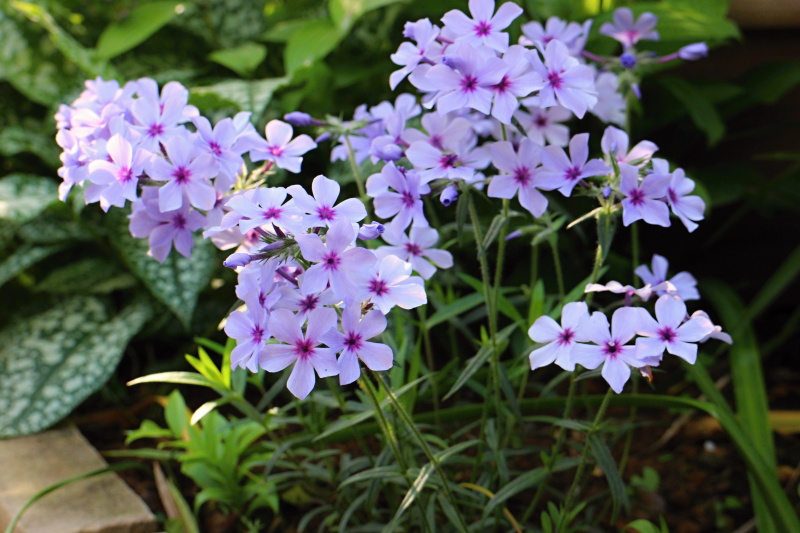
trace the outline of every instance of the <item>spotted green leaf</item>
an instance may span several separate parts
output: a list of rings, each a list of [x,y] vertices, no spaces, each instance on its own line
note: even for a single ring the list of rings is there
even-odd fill
[[[61,245],[43,246],[22,245],[0,262],[0,287],[2,285],[30,266],[51,255],[65,248]]]
[[[208,86],[191,88],[191,103],[196,103],[194,99],[215,96],[224,104],[231,105],[239,109],[252,112],[257,117],[261,115],[270,101],[274,92],[288,83],[289,78],[271,78],[251,81],[234,79]],[[216,103],[216,107],[220,107],[220,103]]]
[[[129,340],[137,333],[152,314],[151,306],[144,300],[133,303],[114,316],[110,316],[102,299],[81,296],[68,300],[45,312],[0,331],[0,438],[28,434],[45,429],[68,414],[87,397],[101,387],[114,371]]]
[[[12,174],[0,180],[0,218],[7,219],[19,224],[32,220],[50,204],[57,200],[57,186],[55,181],[44,177],[26,174]]]

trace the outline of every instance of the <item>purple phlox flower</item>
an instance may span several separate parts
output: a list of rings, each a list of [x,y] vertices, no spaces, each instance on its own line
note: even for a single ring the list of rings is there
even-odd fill
[[[433,25],[427,17],[414,23],[406,22],[406,27],[410,29],[412,35],[408,37],[416,41],[416,45],[406,42],[401,43],[397,51],[390,56],[393,63],[402,67],[390,75],[390,86],[393,91],[399,83],[423,61],[437,62],[442,52],[442,46],[436,40],[440,31],[439,26]]]
[[[613,123],[621,126],[625,124],[627,109],[627,105],[624,97],[619,90],[619,79],[616,74],[609,72],[602,72],[597,75],[595,82],[595,86],[597,93],[597,102],[589,111],[605,123]]]
[[[418,141],[410,146],[406,152],[406,156],[426,183],[438,178],[461,179],[469,183],[476,181],[476,170],[487,168],[490,162],[490,156],[488,151],[482,147],[475,148],[472,143],[462,142],[456,145],[445,145],[443,150],[438,149],[426,142]]]
[[[358,232],[358,238],[362,240],[371,240],[380,237],[384,233],[386,228],[383,224],[375,222],[370,223],[361,225]]]
[[[142,146],[154,153],[159,151],[159,144],[165,144],[167,140],[179,134],[183,128],[179,123],[182,119],[183,105],[179,99],[173,98],[167,100],[162,107],[157,100],[142,97],[135,100],[131,106],[131,113],[135,121],[133,129],[142,135]]]
[[[379,247],[376,252],[379,257],[384,257],[388,255],[393,255],[404,261],[409,262],[413,270],[419,274],[423,279],[430,279],[435,272],[437,267],[442,268],[451,268],[453,264],[453,258],[451,253],[444,250],[433,248],[439,238],[439,234],[435,229],[428,227],[412,227],[408,235],[403,231],[392,228],[386,231],[382,237],[390,246]]]
[[[424,64],[419,64],[408,76],[409,82],[422,94],[421,103],[425,109],[432,109],[440,95],[440,86],[436,80],[427,78],[427,75],[432,67],[432,65]]]
[[[383,314],[387,313],[396,305],[404,309],[411,309],[427,303],[427,297],[422,279],[415,276],[411,276],[412,266],[395,255],[385,255],[359,283],[360,295],[358,301],[371,301]]]
[[[640,40],[651,40],[655,41],[659,40],[659,34],[654,29],[659,19],[653,14],[649,12],[642,13],[637,20],[634,21],[634,15],[630,8],[624,7],[615,10],[613,16],[613,23],[607,22],[602,25],[599,31],[600,33],[611,37],[621,43],[625,49],[631,48]]]
[[[412,171],[402,172],[391,162],[384,166],[380,173],[371,175],[366,181],[367,194],[374,199],[375,214],[383,220],[395,216],[391,224],[401,229],[405,229],[413,221],[413,226],[428,226],[423,209],[422,195],[427,194],[431,191],[427,181],[423,181],[419,173]]]
[[[138,146],[133,145],[120,135],[113,135],[106,144],[107,159],[90,161],[88,168],[88,178],[93,184],[87,188],[87,201],[91,198],[98,197],[102,210],[107,211],[112,206],[120,207],[124,206],[126,200],[135,201],[137,197],[137,191],[138,177],[142,174],[151,154]]]
[[[88,165],[90,161],[82,149],[81,142],[74,137],[67,129],[59,129],[56,138],[57,142],[63,150],[59,157],[63,165],[58,169],[57,173],[62,179],[58,189],[58,196],[61,201],[65,201],[71,189],[74,185],[82,185],[89,175],[89,169]]]
[[[125,110],[113,104],[109,104],[98,112],[87,108],[82,108],[74,110],[71,117],[72,125],[70,129],[71,133],[80,140],[91,141],[99,139],[108,139],[112,134],[109,130],[109,126],[112,120],[119,117],[123,117]]]
[[[259,227],[276,234],[275,225],[283,231],[297,234],[302,232],[303,220],[303,213],[291,202],[284,203],[288,191],[282,187],[260,187],[250,192],[232,197],[227,203],[227,207],[232,210],[223,217],[222,224],[223,229],[235,220],[243,234],[252,229]]]
[[[529,139],[523,138],[517,151],[508,140],[490,144],[493,165],[502,173],[493,177],[489,183],[487,193],[488,197],[501,198],[511,198],[518,194],[520,204],[535,217],[540,217],[546,210],[548,203],[547,199],[538,189],[550,190],[558,183],[551,180],[547,180],[540,171],[541,147]]]
[[[452,10],[446,13],[441,19],[447,29],[456,36],[456,42],[467,43],[472,46],[483,45],[502,53],[508,48],[509,40],[508,34],[501,31],[509,26],[523,11],[519,6],[511,2],[506,2],[495,12],[495,0],[469,0],[471,19],[460,10]]]
[[[667,278],[668,266],[668,262],[666,258],[655,253],[652,260],[652,270],[646,265],[640,265],[634,271],[645,283],[650,284],[659,296],[667,293],[667,288],[673,291],[685,301],[701,299],[696,287],[697,281],[689,272],[681,272],[669,279]],[[667,281],[675,288],[670,288],[661,284]],[[655,288],[660,285],[665,288]]]
[[[537,343],[546,343],[545,345],[531,352],[529,358],[532,371],[555,362],[563,370],[574,371],[575,365],[570,356],[573,347],[579,342],[589,342],[589,338],[585,333],[582,326],[589,318],[588,305],[584,302],[573,302],[565,305],[562,310],[561,317],[561,325],[548,316],[540,316],[528,330],[529,337]]]
[[[456,44],[449,47],[443,59],[448,64],[439,64],[432,67],[427,71],[426,77],[433,82],[439,91],[436,101],[438,113],[444,114],[467,107],[472,108],[487,115],[490,113],[493,93],[491,88],[501,82],[507,69],[506,65],[492,50],[485,48],[474,48],[467,44]]]
[[[268,330],[269,313],[261,306],[248,307],[243,311],[238,310],[231,313],[226,322],[224,329],[227,336],[237,341],[237,346],[232,350],[230,358],[231,368],[246,368],[253,372],[258,372],[259,355],[266,342],[270,337]]]
[[[303,319],[294,315],[291,311],[284,309],[276,309],[270,316],[268,325],[270,333],[283,344],[268,344],[263,348],[259,357],[259,366],[270,372],[278,372],[295,363],[287,383],[287,388],[293,395],[302,400],[310,393],[315,384],[314,370],[321,377],[330,377],[338,374],[338,367],[335,354],[330,348],[320,346],[322,339],[337,323],[336,311],[327,307],[309,312],[305,334],[301,330]]]
[[[188,203],[199,209],[206,210],[212,209],[216,205],[217,194],[210,180],[218,174],[218,165],[212,155],[198,151],[190,139],[174,136],[168,139],[164,144],[169,162],[162,157],[158,156],[151,158],[148,173],[152,179],[169,182],[165,185],[159,188],[159,205],[162,211],[174,210],[185,204],[184,198],[188,199]]]
[[[190,257],[193,246],[193,233],[204,225],[205,219],[202,215],[185,204],[176,210],[162,211],[159,205],[158,188],[147,187],[142,190],[142,199],[132,204],[133,208],[129,228],[132,235],[137,238],[148,238],[149,249],[148,253],[162,264],[173,246],[183,256]]]
[[[519,100],[542,86],[538,83],[539,77],[531,71],[531,66],[528,56],[530,52],[522,46],[512,45],[504,54],[502,60],[508,68],[498,83],[490,87],[494,95],[492,110],[492,115],[504,124],[510,124],[512,115],[519,106]]]
[[[248,308],[260,307],[270,312],[280,298],[276,285],[276,271],[281,265],[279,258],[274,257],[264,261],[251,263],[238,273],[238,282],[236,288],[236,294],[239,299],[245,302]]]
[[[644,362],[637,357],[635,346],[626,344],[635,336],[642,308],[624,307],[616,310],[613,315],[610,330],[608,319],[605,314],[598,312],[593,313],[589,319],[585,319],[581,325],[582,333],[594,344],[575,344],[570,354],[573,362],[581,365],[588,369],[594,369],[603,364],[602,375],[616,393],[620,393],[630,376],[630,366],[637,368],[644,366]]]
[[[332,306],[340,303],[343,300],[330,289],[326,289],[318,293],[303,294],[299,289],[289,285],[283,285],[278,290],[279,298],[274,307],[278,309],[288,309],[294,312],[300,317],[304,317],[313,310],[327,306]]]
[[[623,285],[616,281],[611,281],[604,285],[596,283],[587,284],[584,292],[603,292],[608,291],[617,294],[624,294],[626,298],[626,305],[628,305],[628,300],[634,296],[638,296],[644,303],[649,299],[653,292],[653,287],[649,284],[647,284],[643,287],[638,289],[630,285]]]
[[[710,323],[711,332],[698,342],[705,342],[710,339],[713,338],[720,340],[728,344],[733,344],[732,338],[729,334],[722,331],[722,327],[718,325],[714,325],[707,313],[701,310],[697,310],[691,316],[692,319],[697,318],[701,320],[707,321],[706,328]]]
[[[199,115],[191,120],[197,130],[197,136],[195,142],[199,149],[208,153],[214,158],[219,167],[219,174],[215,181],[215,188],[221,192],[225,192],[231,188],[244,162],[240,152],[233,149],[239,135],[231,118],[226,118],[217,123],[212,130],[209,120]]]
[[[344,160],[348,160],[348,152],[347,141],[348,139],[357,163],[360,164],[370,156],[370,152],[371,144],[373,139],[384,134],[383,119],[372,115],[365,104],[358,106],[354,112],[353,122],[363,122],[367,124],[363,127],[359,128],[354,134],[340,136],[338,140],[340,144],[333,148],[331,152],[331,161]],[[384,102],[386,104],[391,108],[391,104]],[[379,108],[384,109],[379,103]]]
[[[560,122],[568,121],[572,116],[572,112],[565,108],[556,106],[545,109],[535,106],[528,106],[528,111],[517,111],[514,115],[524,130],[527,137],[540,146],[548,144],[564,147],[569,143],[569,128]],[[529,99],[522,102],[524,106]]]
[[[521,29],[523,34],[519,40],[519,44],[526,46],[534,46],[543,52],[549,42],[553,40],[559,40],[567,46],[573,56],[578,56],[583,49],[591,28],[592,20],[588,20],[583,24],[575,22],[567,22],[556,17],[549,17],[544,26],[539,22],[535,21],[524,24]]]
[[[641,182],[638,176],[639,168],[625,163],[620,163],[619,166],[621,175],[620,190],[626,198],[622,200],[623,216],[623,224],[627,226],[638,220],[643,220],[648,223],[665,227],[670,226],[669,211],[666,205],[662,200],[666,194],[670,176],[648,175]]]
[[[426,113],[421,120],[425,133],[413,128],[406,129],[402,134],[402,139],[410,145],[416,142],[422,141],[426,142],[438,150],[444,151],[446,146],[457,146],[464,142],[474,146],[475,140],[471,134],[470,122],[466,119],[452,113],[444,115],[436,113]]]
[[[619,129],[609,125],[604,132],[601,142],[602,151],[610,157],[613,157],[619,163],[625,163],[642,167],[649,161],[658,148],[654,143],[645,140],[638,143],[628,152],[629,142],[629,138],[627,133]]]
[[[583,118],[586,111],[594,107],[597,101],[597,93],[594,86],[594,74],[590,67],[580,64],[578,60],[570,55],[568,49],[565,44],[557,40],[552,40],[546,47],[543,53],[544,63],[535,50],[528,57],[537,76],[536,88],[540,88],[539,97],[539,106],[545,108],[560,105],[570,110],[579,118]]]
[[[640,314],[637,332],[641,337],[636,340],[637,357],[642,358],[661,358],[665,350],[671,354],[679,356],[690,364],[694,364],[697,357],[697,343],[715,331],[713,325],[709,320],[699,317],[691,318],[684,322],[687,316],[685,303],[679,298],[668,295],[663,295],[656,302],[655,308],[656,320],[645,311]]]
[[[698,60],[707,56],[708,54],[708,48],[705,42],[698,42],[683,47],[677,52],[677,56],[681,59],[689,61]]]
[[[169,82],[163,86],[159,95],[157,82],[149,78],[140,78],[136,83],[136,91],[138,96],[150,99],[158,102],[161,109],[171,106],[182,107],[182,112],[179,122],[185,122],[200,115],[198,109],[192,105],[187,105],[189,97],[189,90],[178,82],[174,81]]]
[[[353,246],[358,231],[349,220],[341,220],[332,224],[325,236],[325,242],[316,234],[297,235],[296,239],[304,259],[314,264],[302,275],[300,287],[303,294],[320,293],[329,284],[335,294],[345,301],[355,300],[357,296],[356,279],[371,267],[378,260],[373,252],[364,248]]]
[[[297,208],[306,214],[305,224],[310,227],[328,227],[337,220],[346,219],[355,224],[367,216],[365,205],[357,198],[349,198],[334,206],[339,196],[341,186],[336,182],[320,174],[312,182],[313,198],[301,185],[291,185],[286,190],[292,197]]]
[[[370,153],[373,164],[380,160],[385,161],[396,161],[402,158],[404,154],[404,147],[407,143],[402,140],[401,136],[405,128],[406,117],[399,113],[383,119],[387,134],[374,137],[370,144]]]
[[[135,83],[129,81],[122,88],[116,80],[105,81],[100,76],[92,80],[87,80],[85,83],[86,88],[73,103],[73,108],[89,108],[99,112],[103,107],[113,104],[120,108],[127,108],[136,89]]]
[[[370,369],[374,371],[382,371],[389,370],[393,363],[393,354],[391,349],[384,344],[371,342],[367,340],[378,336],[386,329],[387,321],[385,317],[380,311],[374,310],[368,312],[362,319],[360,306],[350,305],[344,309],[341,322],[342,331],[331,329],[326,336],[324,342],[329,345],[334,352],[340,353],[338,363],[340,384],[345,385],[356,381],[360,375],[359,359]]]
[[[251,160],[255,162],[267,160],[272,162],[278,167],[293,173],[299,173],[303,158],[300,156],[317,147],[315,142],[308,135],[302,134],[292,140],[293,129],[290,124],[277,120],[272,120],[266,124],[265,130],[266,140],[259,138],[256,142],[251,138],[243,139],[241,149],[246,148],[250,153]]]
[[[683,169],[679,168],[672,172],[667,189],[666,196],[667,201],[673,212],[681,221],[690,232],[694,231],[698,226],[695,221],[703,220],[704,214],[705,204],[701,197],[689,194],[695,189],[695,182],[685,176]]]
[[[414,95],[407,93],[403,93],[398,95],[393,104],[388,101],[384,101],[369,109],[369,114],[372,119],[381,119],[376,123],[383,129],[384,125],[379,121],[384,121],[393,116],[403,116],[406,120],[418,116],[421,112],[421,108]]]
[[[589,136],[588,132],[574,135],[569,143],[570,158],[566,154],[564,149],[558,146],[546,146],[541,153],[543,168],[541,179],[543,183],[548,183],[553,189],[557,188],[565,196],[570,196],[573,189],[580,180],[589,177],[609,174],[611,170],[601,159],[588,160],[589,150],[588,146]]]

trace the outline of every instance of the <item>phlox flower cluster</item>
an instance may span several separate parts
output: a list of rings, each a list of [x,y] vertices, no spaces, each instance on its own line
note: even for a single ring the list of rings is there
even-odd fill
[[[531,340],[544,345],[532,351],[529,358],[532,370],[554,363],[571,372],[577,364],[589,369],[596,369],[602,365],[601,374],[615,392],[620,393],[631,375],[631,368],[639,369],[643,375],[651,377],[650,367],[658,367],[665,353],[678,356],[693,365],[697,358],[698,344],[714,338],[731,343],[731,337],[711,322],[706,312],[699,310],[688,316],[685,300],[699,299],[694,277],[687,272],[682,272],[667,280],[667,259],[655,254],[651,269],[646,265],[639,266],[635,271],[646,285],[639,289],[612,281],[606,285],[593,284],[587,285],[586,292],[608,291],[625,295],[624,306],[615,310],[609,323],[608,317],[598,310],[590,314],[586,302],[570,302],[562,307],[560,324],[548,316],[539,317],[528,331]],[[634,295],[639,303],[646,303],[652,295],[658,295],[655,305],[655,317],[644,307],[632,306]]]
[[[227,195],[232,191],[243,168],[245,153],[253,161],[267,161],[265,169],[274,166],[299,173],[303,154],[317,145],[305,134],[292,140],[293,128],[285,122],[273,121],[266,126],[266,140],[256,132],[246,112],[224,119],[213,126],[188,101],[189,91],[177,82],[169,82],[160,89],[154,80],[146,78],[120,86],[118,82],[97,79],[86,82],[86,88],[70,106],[62,105],[56,117],[58,124],[57,142],[62,147],[59,196],[64,201],[73,186],[83,185],[86,204],[98,202],[103,210],[132,203],[130,230],[133,236],[148,239],[152,256],[163,263],[173,246],[181,255],[189,256],[193,245],[192,232],[216,226],[221,218]]]
[[[241,233],[256,232],[260,240],[246,252],[235,252],[225,264],[238,270],[237,296],[244,302],[246,308],[231,313],[224,331],[238,342],[231,356],[231,364],[255,371],[260,367],[275,373],[293,365],[287,386],[296,397],[305,398],[315,385],[315,373],[321,377],[338,376],[341,384],[353,383],[360,375],[360,361],[372,370],[388,370],[393,364],[392,350],[384,344],[370,341],[385,330],[387,323],[385,316],[395,306],[408,310],[427,303],[423,279],[414,272],[428,278],[435,268],[426,259],[453,264],[449,252],[429,248],[436,240],[435,231],[413,232],[409,238],[394,236],[387,239],[396,245],[367,249],[359,242],[377,237],[384,229],[378,224],[358,225],[368,213],[359,199],[347,199],[338,203],[339,184],[323,176],[317,176],[312,183],[313,197],[301,186],[256,188],[233,197],[227,204],[230,211],[223,217],[222,227],[238,226]]]

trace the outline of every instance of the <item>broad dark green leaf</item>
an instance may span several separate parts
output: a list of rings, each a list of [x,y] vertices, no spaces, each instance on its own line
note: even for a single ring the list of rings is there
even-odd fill
[[[288,41],[284,53],[284,65],[287,75],[292,76],[300,67],[309,66],[316,61],[323,58],[335,48],[346,34],[327,19],[313,19],[296,29]]]
[[[27,174],[13,174],[0,179],[0,218],[9,220],[20,225],[35,218],[52,203],[58,201],[57,194],[57,186],[54,180],[44,177]]]
[[[710,146],[716,144],[722,137],[725,132],[725,126],[715,106],[706,98],[691,84],[683,79],[669,77],[665,77],[658,80],[685,107],[695,125],[706,134]]]
[[[183,10],[184,4],[177,1],[162,0],[143,3],[132,9],[126,17],[107,26],[100,36],[96,48],[97,56],[106,59],[111,59],[137,46],[168,23]]]
[[[0,286],[5,283],[30,266],[47,257],[65,248],[61,245],[41,246],[23,245],[5,258],[0,264]]]
[[[66,265],[52,272],[33,288],[37,291],[58,294],[72,293],[77,294],[102,294],[111,292],[115,290],[133,287],[137,284],[136,278],[130,274],[122,270],[117,263],[101,258],[87,258]]]
[[[152,314],[152,307],[143,299],[133,303],[114,316],[109,315],[102,301],[93,297],[77,297],[60,304],[45,312],[0,331],[0,437],[28,434],[45,429],[65,416],[83,400],[102,386],[114,371],[130,339],[137,333]]]
[[[406,0],[329,0],[329,9],[331,18],[336,26],[345,30],[349,29],[362,15],[369,11],[400,2]]]
[[[58,168],[60,165],[59,154],[59,148],[53,139],[53,134],[46,135],[29,127],[11,126],[0,130],[0,155],[8,157],[23,153],[31,153],[37,156],[51,168]]]
[[[252,42],[246,42],[234,48],[219,50],[213,52],[209,55],[209,59],[230,69],[245,78],[249,78],[258,66],[263,62],[267,55],[267,49],[264,45]]]
[[[271,78],[251,81],[245,80],[232,79],[208,86],[191,88],[192,99],[199,97],[215,96],[220,99],[226,104],[240,109],[252,112],[258,118],[264,111],[272,98],[273,93],[290,82],[288,78],[282,78]]]

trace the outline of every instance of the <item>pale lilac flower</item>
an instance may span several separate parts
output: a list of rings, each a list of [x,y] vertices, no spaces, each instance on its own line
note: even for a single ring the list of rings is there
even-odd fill
[[[603,364],[602,375],[616,393],[620,393],[630,376],[630,366],[638,368],[645,364],[636,354],[636,346],[627,344],[635,335],[638,326],[641,308],[624,307],[616,310],[613,315],[610,330],[608,320],[605,314],[598,312],[593,313],[590,319],[584,321],[581,327],[583,334],[587,336],[594,345],[584,344],[576,344],[571,351],[571,357],[573,362],[581,365],[588,369],[594,369]]]
[[[275,308],[280,309],[288,309],[294,312],[300,317],[304,317],[313,310],[327,306],[332,306],[340,303],[343,299],[338,296],[330,289],[326,289],[318,293],[303,294],[299,289],[289,285],[283,285],[278,290],[279,299],[275,304]]]
[[[375,214],[379,217],[385,219],[395,216],[392,225],[404,230],[413,221],[413,226],[427,226],[428,222],[425,218],[421,196],[430,192],[430,188],[415,171],[408,171],[402,172],[391,162],[386,164],[379,174],[374,174],[368,178],[366,184],[367,194],[374,198],[374,204]]]
[[[722,331],[722,327],[718,325],[714,325],[707,313],[705,311],[699,310],[690,315],[692,319],[696,318],[707,322],[706,327],[710,327],[711,332],[698,342],[705,342],[710,339],[713,338],[720,340],[728,344],[732,344],[732,338],[729,334]]]
[[[334,206],[340,194],[340,186],[337,182],[319,174],[312,182],[313,198],[301,185],[291,185],[286,190],[292,197],[296,206],[306,214],[306,225],[313,227],[329,227],[333,223],[342,219],[346,219],[355,224],[367,216],[365,205],[358,199],[352,198],[347,199]]]
[[[296,239],[304,258],[308,261],[314,263],[302,276],[300,288],[304,294],[319,293],[330,283],[331,288],[344,302],[355,300],[357,296],[356,278],[375,263],[377,259],[374,253],[366,249],[352,246],[357,234],[353,224],[346,220],[341,220],[332,224],[327,233],[325,242],[316,234],[297,235]]]
[[[384,233],[386,228],[383,224],[375,222],[370,223],[361,225],[358,232],[358,238],[362,240],[372,240],[379,237]]]
[[[639,297],[644,303],[649,299],[653,292],[653,288],[650,284],[646,284],[644,287],[638,289],[630,285],[623,285],[616,281],[611,281],[604,285],[596,283],[587,284],[584,292],[603,292],[608,291],[617,294],[624,294],[626,298],[626,302],[635,295]]]
[[[387,255],[393,255],[411,264],[413,270],[419,274],[423,279],[429,279],[436,272],[436,267],[443,268],[451,268],[453,264],[453,258],[451,253],[440,249],[432,248],[438,240],[439,234],[435,229],[428,227],[412,227],[408,235],[403,231],[392,227],[382,235],[382,239],[392,246],[380,246],[376,251],[379,257],[383,257]]]
[[[520,44],[527,46],[535,46],[543,52],[551,40],[559,40],[567,46],[573,56],[577,56],[583,49],[591,27],[592,21],[588,20],[582,25],[576,22],[567,22],[556,17],[549,17],[544,26],[539,21],[528,22],[521,27],[523,35],[519,39]]]
[[[605,123],[613,123],[621,126],[625,124],[627,111],[627,104],[624,97],[619,90],[619,79],[617,75],[611,72],[602,72],[597,75],[595,82],[595,86],[597,93],[597,102],[589,111]]]
[[[239,135],[231,118],[226,118],[218,122],[212,129],[209,120],[199,115],[191,120],[197,130],[196,145],[201,149],[212,155],[219,167],[219,174],[215,181],[216,191],[225,192],[234,184],[236,176],[240,171],[244,162],[240,151],[233,149]]]
[[[374,371],[382,371],[389,370],[393,363],[393,354],[391,348],[381,343],[367,342],[372,338],[377,336],[386,329],[387,321],[385,317],[380,311],[372,310],[359,320],[361,316],[361,310],[359,306],[352,305],[345,308],[341,319],[342,332],[336,329],[331,329],[325,339],[325,343],[329,345],[334,352],[340,353],[338,362],[340,385],[349,384],[357,380],[361,374],[358,362],[359,358],[370,369]]]
[[[548,365],[554,362],[564,370],[573,371],[576,363],[570,357],[573,347],[579,342],[587,342],[591,339],[586,335],[582,326],[589,317],[588,308],[586,302],[572,302],[564,305],[561,315],[561,325],[548,316],[540,316],[528,330],[529,337],[537,343],[548,343],[530,353],[529,359],[532,370]]]
[[[623,224],[627,226],[638,220],[643,220],[648,223],[665,227],[670,226],[668,206],[661,200],[665,197],[670,176],[649,175],[640,181],[638,175],[638,168],[621,162],[619,166],[621,175],[620,190],[626,197],[622,200],[623,214]]]
[[[528,56],[538,77],[537,88],[541,87],[539,94],[539,106],[545,108],[560,105],[570,110],[579,118],[583,118],[586,111],[594,107],[597,101],[597,93],[594,87],[594,77],[592,69],[585,65],[580,64],[578,60],[570,55],[566,45],[560,41],[554,39],[546,47],[544,53],[544,62],[540,59],[539,54],[535,52]]]
[[[441,150],[426,142],[417,141],[411,145],[406,152],[406,156],[418,172],[422,180],[426,183],[435,179],[446,178],[451,180],[460,179],[468,183],[476,182],[476,171],[487,167],[490,161],[489,151],[482,147],[476,147],[470,143],[463,141],[456,145],[447,145]]]
[[[672,290],[685,301],[699,299],[700,297],[696,287],[697,283],[696,279],[688,272],[681,272],[670,279],[667,278],[668,262],[666,258],[655,253],[652,260],[652,270],[646,265],[641,265],[636,268],[634,272],[646,283],[655,288],[655,287],[668,281],[673,286]],[[656,291],[659,296],[666,294],[669,290],[665,289]]]
[[[238,224],[241,232],[245,233],[253,228],[266,226],[267,230],[276,233],[275,226],[283,230],[299,234],[302,221],[302,212],[295,206],[289,203],[284,204],[288,191],[282,187],[261,187],[250,192],[230,198],[226,206],[232,210],[223,217],[223,228],[227,226],[226,222],[236,221],[233,225]]]
[[[193,246],[193,233],[204,225],[206,219],[201,214],[186,205],[174,210],[162,211],[159,205],[157,188],[147,187],[143,189],[141,200],[132,204],[133,208],[130,217],[130,233],[137,238],[148,238],[149,248],[148,253],[162,264],[173,246],[183,256],[190,257]]]
[[[627,133],[619,129],[609,125],[604,132],[601,142],[601,147],[603,152],[613,158],[619,163],[625,163],[641,167],[647,163],[658,149],[656,145],[649,141],[641,141],[628,151],[629,143],[629,138]]]
[[[179,123],[182,119],[182,115],[185,102],[175,98],[168,99],[162,106],[159,101],[144,97],[133,101],[130,112],[135,120],[133,129],[142,135],[141,143],[144,148],[154,153],[159,151],[159,144],[165,144],[167,140],[179,134],[183,128]]]
[[[279,372],[294,363],[294,367],[287,382],[287,388],[293,395],[302,400],[310,393],[315,384],[314,370],[321,377],[330,377],[338,374],[338,366],[334,352],[329,348],[319,346],[323,337],[336,325],[337,319],[335,310],[328,308],[319,308],[309,313],[305,334],[301,330],[303,319],[295,316],[290,310],[278,309],[271,313],[269,321],[269,330],[273,337],[284,344],[266,344],[259,357],[259,366],[270,372]]]
[[[588,177],[609,174],[612,170],[599,159],[588,160],[589,150],[588,146],[589,136],[588,132],[573,136],[569,143],[570,157],[568,158],[562,147],[556,146],[547,146],[541,153],[542,163],[544,168],[542,172],[542,179],[548,182],[555,182],[553,188],[557,188],[565,196],[570,196],[573,189],[580,180]]]
[[[640,40],[659,40],[659,34],[654,29],[659,19],[653,14],[648,12],[642,13],[636,21],[634,21],[634,15],[630,8],[624,7],[615,10],[613,16],[614,23],[607,22],[603,24],[598,32],[611,37],[621,43],[625,49],[631,48]]]
[[[268,330],[268,323],[269,315],[262,306],[248,307],[245,311],[235,311],[230,314],[226,322],[224,329],[227,336],[236,340],[238,345],[232,350],[230,357],[231,368],[237,367],[246,368],[252,372],[258,372],[259,355],[266,342],[270,337]]]
[[[681,221],[690,232],[694,231],[698,226],[695,221],[703,220],[704,214],[705,204],[701,197],[689,194],[694,190],[695,182],[685,176],[683,169],[679,168],[672,172],[667,189],[666,196],[667,202],[671,208],[673,213],[678,216]]]
[[[467,43],[471,46],[485,45],[501,53],[508,49],[509,39],[508,34],[501,31],[509,26],[522,12],[522,8],[511,2],[503,3],[495,14],[495,0],[469,0],[469,7],[472,19],[468,18],[464,13],[458,10],[452,10],[446,13],[441,19],[445,26],[456,35],[456,42]]]
[[[302,155],[318,146],[308,135],[302,134],[292,140],[293,130],[291,125],[278,120],[271,120],[265,128],[266,140],[259,138],[257,142],[252,142],[248,144],[251,160],[255,162],[265,160],[273,162],[276,166],[293,173],[299,173],[303,159]]]
[[[696,343],[714,332],[714,327],[709,321],[700,317],[692,318],[684,322],[687,315],[685,303],[679,298],[667,294],[660,297],[656,302],[655,306],[656,320],[646,312],[641,313],[637,332],[641,337],[636,340],[637,358],[661,358],[665,350],[671,354],[676,355],[693,365],[696,361],[698,348]]]
[[[523,138],[516,152],[511,142],[503,141],[491,144],[490,149],[493,164],[501,174],[493,177],[489,183],[487,195],[494,198],[512,198],[518,194],[520,204],[534,216],[538,218],[545,212],[548,203],[547,199],[538,189],[550,190],[561,184],[559,179],[546,179],[540,169],[539,165],[541,158],[541,147],[527,138]]]
[[[152,154],[134,145],[120,135],[113,135],[105,145],[107,159],[91,161],[88,166],[88,178],[94,184],[87,188],[87,199],[98,196],[101,207],[105,212],[112,206],[121,207],[125,205],[126,200],[133,202],[137,199],[137,190],[138,178],[144,171],[145,165]]]
[[[410,38],[417,42],[416,46],[408,42],[401,43],[397,51],[390,56],[392,62],[402,67],[390,75],[390,87],[393,91],[398,84],[424,60],[435,62],[441,55],[443,46],[436,41],[440,31],[437,25],[433,25],[428,18],[412,23],[406,23],[407,27],[411,26],[412,35]]]
[[[446,146],[459,146],[464,142],[469,145],[475,145],[471,135],[470,122],[465,118],[452,114],[441,115],[437,113],[426,113],[421,120],[425,133],[413,128],[406,129],[402,134],[402,139],[410,145],[416,142],[423,141],[443,152]]]
[[[150,99],[158,102],[161,109],[171,106],[181,107],[183,108],[179,122],[184,122],[193,118],[199,116],[199,111],[194,105],[187,105],[190,93],[188,89],[178,82],[174,81],[169,82],[164,85],[159,93],[157,84],[153,79],[147,78],[140,78],[136,83],[136,91],[138,96]]]
[[[494,94],[492,109],[492,115],[504,124],[511,124],[511,118],[514,112],[519,106],[519,98],[525,97],[542,86],[538,83],[538,76],[532,72],[528,58],[529,51],[520,45],[513,45],[507,50],[502,59],[507,68],[501,79],[497,84],[489,87]]]
[[[467,44],[451,45],[443,61],[447,64],[437,64],[428,70],[426,76],[436,87],[439,91],[436,101],[438,113],[444,114],[467,107],[469,107],[488,115],[490,113],[493,94],[491,88],[501,82],[507,67],[503,61],[490,50],[484,48],[476,49]]]
[[[563,107],[555,106],[545,109],[539,107],[535,105],[528,105],[528,111],[519,111],[514,115],[524,130],[527,137],[537,144],[543,147],[547,144],[565,147],[570,140],[569,133],[569,128],[561,123],[572,118],[572,112]],[[526,99],[522,103],[526,105],[533,99]]]
[[[218,173],[218,166],[211,154],[199,152],[188,139],[174,136],[166,140],[165,147],[169,162],[159,156],[152,157],[147,174],[153,179],[160,181],[169,181],[166,185],[159,188],[159,206],[162,211],[168,211],[180,208],[185,203],[184,198],[188,198],[188,203],[201,210],[210,210],[216,205],[217,193],[209,180],[215,177]]]
[[[281,266],[278,258],[273,257],[263,261],[250,264],[247,268],[243,268],[238,275],[238,281],[235,292],[238,298],[246,303],[248,308],[260,307],[268,311],[272,309],[280,297],[276,290],[276,271]],[[250,254],[251,257],[258,257],[264,259],[262,254]]]
[[[404,309],[411,309],[427,303],[427,297],[422,279],[411,275],[412,266],[395,255],[387,255],[380,260],[360,284],[360,296],[358,301],[368,300],[386,314],[396,305]]]
[[[57,171],[58,176],[62,178],[62,183],[59,184],[58,193],[59,200],[65,201],[71,189],[75,185],[82,185],[84,181],[88,178],[90,160],[81,148],[81,143],[67,129],[59,129],[56,136],[56,140],[58,144],[63,150],[59,157],[63,165]]]

